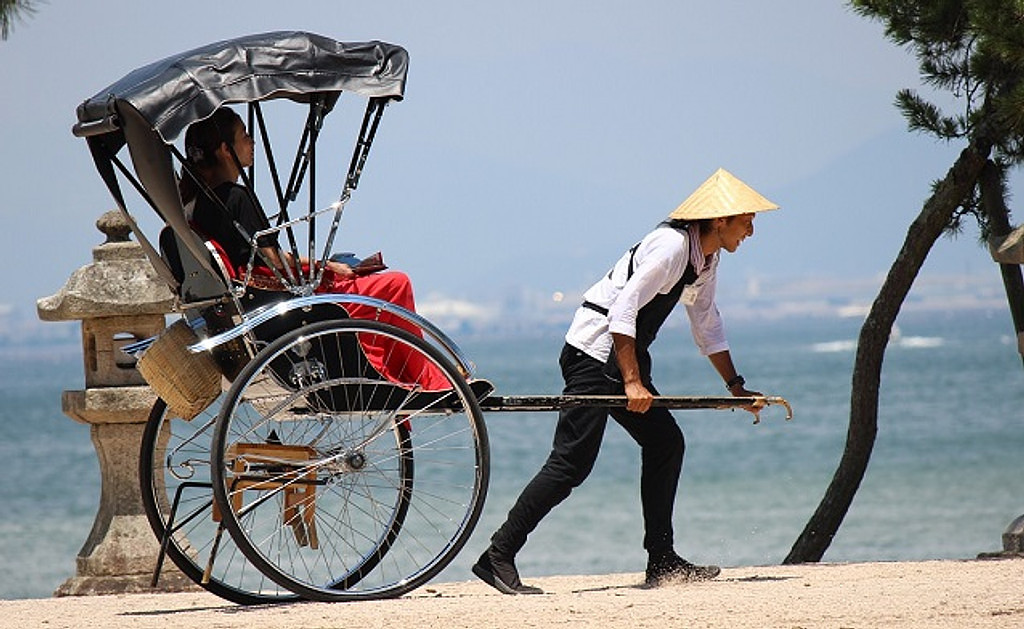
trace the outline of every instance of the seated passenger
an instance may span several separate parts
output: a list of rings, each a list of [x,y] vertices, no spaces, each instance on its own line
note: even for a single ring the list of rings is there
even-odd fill
[[[191,220],[198,232],[222,246],[233,269],[245,269],[252,253],[248,239],[235,227],[236,221],[248,235],[269,228],[270,223],[247,188],[237,183],[243,169],[253,164],[254,142],[238,114],[225,106],[208,118],[190,125],[185,136],[185,152],[189,167],[218,198],[223,206],[198,191],[198,187],[189,175],[183,174],[181,181],[182,200],[185,204],[194,201]],[[393,271],[357,276],[348,265],[329,260],[317,293],[356,294],[387,301],[415,312],[415,304],[411,282],[406,274]],[[391,381],[406,383],[416,382],[426,390],[436,391],[451,388],[447,379],[440,370],[417,353],[403,352],[396,356],[398,348],[381,343],[364,344],[364,351],[373,366]],[[352,318],[380,320],[422,336],[417,328],[400,318],[369,306],[345,303],[345,309]],[[284,265],[295,265],[292,256],[278,247],[276,234],[260,237],[257,243],[263,256],[285,277],[289,277]],[[301,259],[299,264],[308,264],[307,260]],[[262,262],[257,255],[256,264]]]

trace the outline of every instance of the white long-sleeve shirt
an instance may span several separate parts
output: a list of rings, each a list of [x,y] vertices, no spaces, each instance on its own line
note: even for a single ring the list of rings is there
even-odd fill
[[[693,225],[686,231],[664,226],[658,227],[643,238],[633,254],[633,275],[627,279],[631,254],[628,250],[616,263],[612,270],[584,293],[584,300],[608,309],[607,316],[586,307],[578,308],[565,338],[567,343],[602,362],[607,360],[613,348],[612,332],[636,338],[636,322],[639,310],[658,294],[667,294],[683,275],[689,260],[698,276],[693,284],[685,288],[681,300],[686,308],[694,341],[704,356],[729,349],[721,318],[714,300],[717,280],[718,252],[706,259],[701,250],[697,225]]]

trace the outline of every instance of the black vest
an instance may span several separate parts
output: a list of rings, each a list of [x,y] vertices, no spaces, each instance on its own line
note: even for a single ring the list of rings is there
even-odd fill
[[[666,294],[658,294],[649,302],[640,308],[637,315],[635,344],[636,356],[642,383],[648,387],[651,383],[651,372],[652,364],[649,349],[661,327],[680,299],[683,289],[697,280],[697,273],[689,260],[683,274],[676,284]],[[621,383],[622,377],[613,347],[604,368],[604,374],[613,381]],[[607,316],[608,310],[585,301],[584,306],[602,313]],[[633,268],[632,253],[635,253],[636,247],[631,252],[627,280],[632,276]]]

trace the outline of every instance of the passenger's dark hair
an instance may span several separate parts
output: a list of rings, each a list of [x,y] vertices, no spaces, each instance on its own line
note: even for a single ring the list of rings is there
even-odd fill
[[[185,135],[185,149],[186,167],[196,175],[217,165],[216,152],[223,143],[232,144],[236,127],[241,122],[241,117],[233,110],[227,107],[221,107],[208,118],[192,123],[188,128]],[[183,202],[187,203],[195,198],[198,188],[191,174],[183,172],[179,184],[179,189]]]

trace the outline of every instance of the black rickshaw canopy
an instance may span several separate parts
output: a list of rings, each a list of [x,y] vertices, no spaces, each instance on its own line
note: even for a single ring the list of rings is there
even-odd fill
[[[314,93],[352,92],[366,97],[403,98],[408,67],[408,54],[402,47],[378,41],[345,43],[310,33],[295,31],[279,31],[224,40],[168,57],[135,70],[82,103],[77,110],[76,135],[88,136],[115,131],[119,106],[129,105],[168,143],[173,142],[189,124],[207,117],[223,104],[246,103],[284,97],[302,101]]]

